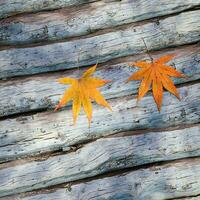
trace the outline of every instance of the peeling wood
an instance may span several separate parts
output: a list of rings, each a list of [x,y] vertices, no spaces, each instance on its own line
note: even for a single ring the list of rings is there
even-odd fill
[[[93,139],[112,134],[118,132],[136,129],[159,128],[163,128],[173,126],[177,126],[181,124],[192,124],[200,122],[200,95],[199,91],[200,87],[199,83],[192,85],[183,87],[179,89],[182,101],[178,101],[175,97],[166,92],[164,95],[163,105],[161,113],[158,112],[152,96],[145,97],[136,107],[136,100],[134,96],[130,96],[109,100],[109,102],[113,109],[113,112],[110,112],[104,108],[98,106],[94,106],[93,115],[93,119],[91,124],[91,128],[88,128],[87,120],[84,114],[79,115],[77,126],[73,126],[71,110],[65,110],[58,112],[48,112],[40,113],[28,116],[23,116],[12,119],[7,119],[0,122],[0,160],[3,161],[15,159],[18,157],[27,155],[47,152],[60,149],[84,142]]]
[[[200,15],[199,11],[192,11],[184,13],[171,17],[162,20],[158,23],[154,22],[135,27],[130,26],[124,30],[119,30],[88,38],[66,42],[52,44],[41,46],[25,48],[9,49],[0,51],[0,78],[3,78],[15,76],[35,74],[45,72],[77,67],[77,60],[79,60],[79,65],[84,66],[93,64],[99,61],[99,63],[114,59],[119,57],[137,54],[147,51],[142,39],[144,38],[149,49],[150,50],[156,50],[169,47],[198,42],[199,38],[200,27],[199,23],[200,19]]]
[[[115,0],[72,0],[0,0],[0,18],[9,18],[0,20],[0,98],[0,176],[0,199],[5,200],[84,200],[123,200],[164,200],[169,199],[198,200],[200,193],[200,123],[200,47],[198,43],[200,38],[200,14],[198,8],[200,0],[176,0],[169,2],[162,0],[149,1],[145,0],[132,1],[128,0],[119,1]],[[189,79],[176,79],[174,83],[179,84],[181,102],[165,91],[162,112],[158,112],[152,96],[148,95],[137,105],[135,98],[132,94],[136,94],[139,82],[124,84],[124,82],[136,69],[128,67],[129,62],[139,60],[148,59],[144,39],[151,54],[156,58],[169,53],[177,53],[176,57],[171,63],[176,69],[188,75]],[[90,128],[88,128],[86,116],[82,113],[79,117],[77,126],[72,125],[72,119],[71,108],[67,107],[56,113],[51,111],[66,88],[62,85],[56,83],[56,79],[65,76],[79,77],[85,66],[94,64],[98,61],[101,65],[95,75],[107,79],[113,79],[113,82],[102,88],[102,92],[113,108],[113,113],[94,104],[93,120]],[[81,70],[76,69],[78,63]],[[139,23],[135,23],[143,20],[149,20]],[[6,196],[15,194],[20,196]]]
[[[59,73],[41,75],[35,76],[28,78],[6,81],[2,81],[0,84],[0,97],[1,95],[0,104],[0,117],[20,113],[28,112],[37,110],[53,109],[58,102],[64,92],[66,88],[66,85],[62,85],[57,83],[57,79],[64,76],[78,77],[83,71],[81,69],[77,75],[77,69],[72,71],[58,72]],[[108,64],[99,68],[95,74],[95,76],[98,76],[108,80],[112,80],[113,81],[101,89],[100,89],[104,95],[106,99],[123,96],[136,93],[138,88],[139,82],[125,84],[125,80],[137,69],[129,67],[129,63],[135,62],[137,60],[144,60],[150,58],[146,55],[140,55],[133,57],[128,57],[120,63],[114,65]],[[151,55],[155,58],[175,52],[176,56],[169,64],[172,64],[177,70],[186,74],[190,78],[182,79],[175,79],[175,84],[184,83],[200,79],[200,45],[191,45],[178,48],[174,48],[169,50],[165,50],[160,52],[156,52]]]
[[[23,0],[1,0],[0,3],[0,18],[4,18],[18,14],[23,13],[32,12],[36,12],[48,10],[52,10],[62,8],[71,6],[75,6],[87,3],[93,2],[96,0],[36,0],[38,1],[32,0],[25,1]]]
[[[23,163],[20,165],[9,167],[9,163],[4,169],[0,169],[0,196],[2,196],[29,191],[54,185],[90,177],[98,175],[115,170],[117,170],[161,161],[168,161],[183,158],[198,156],[200,156],[200,139],[199,135],[200,131],[200,125],[198,125],[193,127],[179,130],[160,132],[151,132],[146,134],[124,137],[110,138],[100,139],[83,147],[75,152],[64,155],[57,156],[46,159],[48,160]]]
[[[82,200],[80,199],[89,200],[100,200],[105,199],[109,200],[113,199],[116,200],[120,200],[124,199],[129,200],[135,199],[140,200],[162,200],[187,197],[198,195],[200,194],[200,159],[189,159],[184,161],[167,164],[160,166],[155,166],[145,169],[141,169],[134,171],[110,177],[90,181],[72,185],[70,191],[65,188],[60,188],[54,191],[46,193],[37,194],[32,196],[19,197],[15,199],[22,200],[55,200],[53,199],[61,200],[65,199],[74,200]]]
[[[86,35],[102,29],[114,27],[119,25],[131,23],[166,15],[172,14],[196,7],[200,5],[200,0],[189,0],[185,1],[181,0],[168,1],[164,0],[156,0],[152,1],[146,0],[133,1],[127,0],[117,1],[108,2],[100,1],[83,6],[74,8],[70,8],[48,12],[32,14],[22,15],[21,16],[0,21],[0,45],[5,45],[28,44],[38,42],[61,40],[71,37]],[[30,4],[29,0],[26,4]]]

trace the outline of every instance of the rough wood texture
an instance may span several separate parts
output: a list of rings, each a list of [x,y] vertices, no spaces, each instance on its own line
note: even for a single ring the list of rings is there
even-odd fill
[[[18,117],[14,119],[7,119],[0,122],[0,161],[11,160],[17,157],[27,155],[61,149],[76,144],[96,138],[122,131],[135,129],[158,128],[174,126],[181,124],[192,124],[200,122],[200,92],[199,94],[200,84],[193,85],[180,88],[180,93],[182,101],[178,101],[176,98],[168,93],[165,93],[164,97],[164,101],[161,114],[158,112],[152,97],[148,96],[143,99],[137,107],[134,95],[127,97],[110,100],[109,102],[113,109],[113,113],[101,107],[94,106],[93,117],[91,128],[88,128],[87,120],[84,114],[79,115],[77,126],[73,126],[71,110],[66,110],[59,112],[51,112],[39,113],[34,115]]]
[[[48,198],[50,198],[48,194],[45,194],[49,192],[46,191],[46,193],[36,195],[35,197],[34,195],[35,193],[31,195],[30,194],[26,196],[22,197],[22,195],[18,196],[5,197],[1,198],[0,199],[3,200],[53,200]],[[174,198],[170,200],[200,200],[200,196],[196,196],[194,197],[186,197],[175,199]],[[125,199],[120,196],[118,197],[120,198],[115,198],[114,200],[127,200],[133,200],[133,198],[129,197],[129,199],[125,195]],[[112,198],[112,196],[110,199],[108,198],[105,200],[111,200],[113,200]],[[159,199],[154,199],[157,200],[161,200]],[[62,197],[61,195],[61,197],[59,196],[61,199]],[[63,198],[65,197],[64,195]],[[72,199],[67,199],[70,200]],[[165,199],[160,199],[163,200]],[[100,200],[102,200],[101,198]]]
[[[175,200],[200,200],[200,196],[195,196],[197,197],[190,197],[186,198],[188,197],[184,198],[174,199]]]
[[[44,10],[50,10],[57,9],[70,6],[74,6],[95,1],[96,0],[0,0],[0,18],[4,18],[7,17],[21,13],[32,12],[36,12]]]
[[[166,161],[188,157],[196,156],[200,156],[200,139],[199,135],[200,131],[200,125],[195,127],[172,131],[162,132],[156,132],[126,137],[111,138],[101,139],[89,144],[75,152],[70,153],[66,155],[56,156],[43,161],[37,161],[10,167],[9,166],[0,170],[0,196],[4,196],[37,189],[45,187],[90,177],[118,169],[120,169],[161,161]]]
[[[162,200],[182,198],[189,200],[198,200],[200,193],[200,93],[200,44],[200,13],[198,9],[200,5],[200,0],[176,0],[167,2],[163,0],[158,1],[140,0],[133,1],[127,0],[120,1],[116,0],[19,0],[0,0],[0,80],[0,97],[0,176],[0,199],[23,200],[93,200],[129,200],[133,199],[142,200]],[[153,52],[153,57],[159,57],[164,54],[175,52],[178,56],[171,62],[180,71],[188,75],[188,79],[176,79],[174,83],[179,84],[181,101],[165,91],[162,112],[158,112],[152,96],[148,95],[137,105],[135,98],[132,94],[136,94],[139,82],[126,84],[123,83],[135,69],[128,67],[129,62],[148,58],[146,51]],[[112,83],[101,89],[113,109],[113,113],[94,104],[92,125],[89,129],[86,116],[81,112],[76,126],[72,125],[72,120],[71,108],[65,107],[59,112],[49,111],[55,106],[66,87],[57,83],[55,79],[65,76],[78,77],[76,68],[79,64],[81,73],[85,66],[93,64],[97,62],[102,63],[95,75],[107,79],[113,79]],[[31,192],[24,195],[7,197],[9,195],[18,195],[24,192]],[[55,72],[53,73],[39,74],[45,72]],[[29,77],[15,77],[28,75]],[[182,161],[173,161],[177,159]]]
[[[160,23],[149,23],[135,27],[129,27],[124,30],[119,30],[88,38],[76,40],[68,42],[58,43],[35,47],[11,49],[0,51],[0,78],[2,78],[20,75],[32,74],[76,67],[78,58],[80,66],[93,64],[98,61],[101,62],[107,61],[111,59],[128,55],[137,54],[146,51],[145,45],[141,39],[144,38],[150,51],[166,47],[191,43],[199,41],[200,25],[200,11],[191,11],[176,16],[170,17],[160,21]]]
[[[140,200],[163,200],[199,195],[200,193],[200,159],[190,159],[183,161],[179,162],[175,162],[159,166],[154,166],[146,169],[142,169],[114,176],[101,179],[93,180],[88,182],[76,184],[68,188],[61,188],[54,191],[48,193],[38,194],[34,196],[22,197],[18,200],[61,200],[65,199],[72,200],[116,200],[131,200],[135,199]]]
[[[23,195],[19,195],[4,197],[0,198],[0,200],[51,200],[49,194],[47,193],[52,192],[56,190],[45,190],[45,192],[43,191],[42,195],[40,190],[38,193],[34,192],[30,192]],[[194,197],[190,196],[191,197],[183,197],[179,198],[179,197],[175,199],[173,198],[169,198],[172,200],[200,200],[200,196],[198,195],[194,195]],[[117,198],[113,199],[112,197],[110,198],[106,198],[106,200],[133,200],[133,198],[127,198],[127,196],[125,196],[125,199],[120,196],[119,195],[119,199]],[[70,190],[70,186],[66,188],[66,190]],[[63,198],[66,196],[59,196],[59,198]],[[167,199],[160,199],[162,200],[166,200]],[[156,200],[161,200],[159,199],[155,199]],[[153,199],[151,199],[151,200],[155,200]],[[53,196],[52,199],[54,196],[53,194]],[[67,199],[70,200],[72,199]],[[56,194],[58,194],[57,192]],[[105,200],[105,198],[103,199]],[[79,198],[78,200],[80,200]],[[102,200],[101,198],[100,200]],[[37,194],[39,195],[36,195]]]
[[[65,38],[89,34],[97,30],[114,27],[115,26],[139,21],[165,15],[176,13],[200,5],[200,0],[189,0],[185,1],[181,0],[168,1],[164,0],[153,0],[155,1],[143,0],[134,1],[126,0],[121,1],[107,2],[100,1],[74,9],[70,8],[53,12],[32,14],[4,20],[0,22],[0,45],[12,45],[38,42],[45,41],[50,41],[63,39]]]
[[[0,82],[0,109],[0,117],[18,113],[44,109],[51,109],[55,107],[64,92],[67,86],[65,85],[58,84],[56,80],[61,77],[66,76],[73,76],[77,77],[77,70],[72,71],[61,72],[54,74],[43,75],[22,79],[20,78],[16,80],[4,81]],[[129,57],[124,60],[119,60],[120,64],[112,65],[107,65],[100,67],[94,75],[110,80],[114,80],[111,83],[101,89],[102,92],[107,99],[115,97],[119,97],[130,94],[134,93],[135,94],[138,88],[139,82],[125,84],[124,80],[125,81],[136,69],[128,66],[130,61],[131,62],[138,60],[144,60],[150,58],[146,55],[140,55],[136,57]],[[189,76],[189,78],[183,79],[175,79],[175,83],[183,83],[200,79],[200,63],[199,65],[200,57],[200,45],[191,45],[186,47],[156,52],[153,55],[153,57],[159,57],[167,54],[174,53],[176,54],[176,58],[172,60],[171,64],[173,63],[178,71],[182,72]],[[83,73],[81,69],[80,74]]]

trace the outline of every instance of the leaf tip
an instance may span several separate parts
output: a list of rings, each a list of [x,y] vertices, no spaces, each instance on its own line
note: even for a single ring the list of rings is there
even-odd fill
[[[112,80],[104,80],[105,84],[112,82]]]
[[[181,73],[181,78],[189,78],[189,76],[185,74]]]
[[[113,111],[110,105],[108,105],[107,108],[112,112]]]
[[[135,66],[135,62],[132,62],[128,64],[128,66],[133,67]]]
[[[54,110],[55,112],[59,110],[61,107],[61,105],[59,103],[55,108]]]
[[[129,78],[126,80],[125,79],[125,84],[126,84],[130,81]]]
[[[91,126],[91,119],[88,119],[88,128],[92,127]]]
[[[160,113],[161,111],[161,105],[157,105],[158,112]]]

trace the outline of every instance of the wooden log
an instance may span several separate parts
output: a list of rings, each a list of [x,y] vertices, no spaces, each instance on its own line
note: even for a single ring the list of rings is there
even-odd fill
[[[91,2],[94,2],[95,0],[52,0],[36,0],[38,1],[32,0],[25,1],[23,0],[1,0],[0,3],[0,18],[3,18],[18,14],[23,13],[32,12],[36,12],[48,10],[52,10],[66,7],[71,6],[75,6]]]
[[[64,92],[66,88],[66,85],[62,85],[57,83],[57,79],[64,76],[68,76],[77,77],[77,70],[73,71],[69,71],[56,73],[57,74],[40,75],[23,79],[12,80],[8,81],[2,81],[0,84],[0,94],[1,98],[0,103],[0,117],[23,112],[27,112],[37,110],[53,109]],[[110,84],[102,88],[101,90],[104,95],[106,99],[128,95],[133,93],[135,94],[138,88],[139,82],[125,84],[125,80],[137,69],[129,67],[129,62],[134,62],[137,60],[144,60],[150,58],[146,55],[141,55],[136,57],[128,57],[123,60],[118,61],[118,64],[112,65],[109,64],[99,68],[95,74],[95,75],[109,80],[113,80]],[[159,52],[155,52],[152,56],[156,58],[166,54],[175,53],[176,57],[168,64],[174,64],[177,70],[182,72],[186,74],[189,78],[185,79],[175,79],[175,84],[183,83],[200,79],[200,69],[199,65],[200,55],[200,45],[191,45],[186,47],[167,50]],[[79,74],[83,73],[81,69]]]
[[[200,125],[194,127],[181,130],[162,132],[150,132],[152,133],[123,137],[101,139],[89,144],[75,152],[70,153],[66,155],[55,156],[43,161],[37,161],[15,166],[11,165],[11,167],[7,166],[0,170],[0,197],[12,194],[33,190],[67,182],[78,180],[94,176],[115,170],[127,168],[160,161],[166,161],[188,157],[196,156],[200,156],[200,139],[199,135],[200,131]]]
[[[51,41],[64,39],[71,37],[79,36],[89,34],[101,29],[109,28],[124,24],[126,24],[165,15],[172,14],[200,5],[200,0],[191,0],[187,1],[177,0],[165,2],[167,0],[156,0],[152,1],[146,0],[133,1],[126,0],[122,1],[113,1],[109,3],[102,1],[76,8],[76,9],[69,8],[62,10],[58,10],[54,12],[50,12],[31,14],[7,19],[0,22],[0,45],[8,45],[25,44],[46,41]]]
[[[135,27],[130,26],[126,29],[106,33],[88,38],[41,46],[25,48],[9,49],[0,51],[0,78],[3,78],[22,75],[34,74],[43,72],[52,71],[77,67],[77,60],[79,60],[79,65],[82,66],[93,64],[97,62],[104,62],[116,58],[129,55],[138,54],[146,51],[146,48],[142,38],[145,40],[149,50],[158,50],[167,47],[192,43],[199,41],[199,36],[200,28],[199,24],[200,18],[200,11],[191,11],[175,16],[160,20],[159,24],[157,23],[149,23]]]
[[[74,185],[70,185],[66,186],[68,188],[60,188],[51,192],[43,193],[32,196],[26,197],[20,199],[27,200],[55,200],[53,199],[61,200],[65,199],[76,200],[94,200],[108,199],[123,200],[121,199],[130,200],[134,199],[141,200],[163,200],[191,196],[200,195],[200,159],[195,158],[177,162],[173,162],[166,164],[158,166],[153,166],[149,168],[140,169],[135,171],[130,172],[100,179],[79,183]],[[14,184],[18,183],[19,184],[24,181],[19,182],[13,179]],[[29,180],[34,179],[35,175],[33,173]],[[48,175],[48,172],[43,173],[39,172],[44,176],[43,174]],[[14,175],[16,172],[14,170]],[[24,179],[21,177],[22,181]],[[27,189],[27,186],[24,188]]]
[[[2,200],[55,200],[53,199],[52,199],[48,192],[50,191],[44,191],[46,192],[41,194],[39,193],[32,193],[30,194],[29,192],[28,196],[26,193],[26,197],[22,195],[16,196],[18,195],[13,196],[0,198]],[[200,196],[198,195],[199,196],[191,197],[186,197],[175,199],[174,198],[170,200],[200,200]],[[124,200],[132,200],[132,198],[128,198],[130,199],[123,199]],[[123,200],[121,199],[114,199],[117,200]],[[52,191],[51,189],[50,193]],[[65,197],[64,195],[63,198]],[[52,196],[54,196],[53,194]],[[127,196],[125,197],[127,198]]]
[[[175,200],[200,200],[200,196],[195,196],[197,197],[188,197],[184,198],[174,199]]]
[[[135,196],[139,200],[144,200],[148,199],[153,200],[160,200],[171,199],[175,197],[182,197],[200,194],[200,180],[199,182],[200,168],[199,159],[176,163],[166,165],[140,170],[134,172],[128,173],[123,176],[116,176],[99,180],[95,180],[90,182],[72,186],[70,192],[66,189],[57,190],[56,192],[50,193],[48,195],[48,199],[44,193],[44,197],[42,194],[39,196],[45,199],[52,200],[56,197],[59,197],[56,199],[63,199],[63,197],[70,197],[68,199],[72,200],[81,199],[89,200],[94,199],[98,200],[103,199],[119,199],[117,200],[126,199],[134,199]],[[43,199],[36,197],[36,199]]]
[[[93,118],[90,129],[88,126],[87,120],[83,113],[79,116],[77,125],[73,127],[73,122],[71,114],[71,110],[66,110],[59,112],[45,112],[27,116],[23,116],[12,119],[7,119],[0,121],[0,161],[12,160],[18,157],[32,154],[36,154],[64,148],[100,137],[122,131],[126,131],[136,129],[159,128],[175,126],[182,124],[192,124],[200,122],[200,95],[199,91],[200,87],[199,83],[193,85],[180,88],[181,101],[179,101],[173,96],[168,93],[165,93],[163,103],[162,111],[159,113],[153,100],[153,97],[148,96],[143,99],[137,107],[135,96],[128,96],[123,98],[119,98],[111,100],[109,102],[113,109],[113,113],[104,108],[95,106],[93,110]]]

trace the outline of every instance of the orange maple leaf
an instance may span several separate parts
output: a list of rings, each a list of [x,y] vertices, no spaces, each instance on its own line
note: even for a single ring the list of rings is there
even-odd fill
[[[142,80],[138,92],[137,101],[138,101],[147,93],[150,88],[151,84],[152,86],[152,90],[154,99],[157,105],[157,107],[159,111],[161,110],[163,94],[163,87],[178,98],[180,101],[180,97],[178,92],[173,82],[169,77],[174,77],[178,78],[182,77],[186,77],[185,75],[181,73],[176,71],[175,69],[170,66],[167,66],[165,63],[169,62],[175,55],[176,54],[168,54],[170,55],[163,56],[151,62],[141,61],[136,62],[131,66],[136,66],[140,68],[142,68],[141,69],[128,78],[127,81],[138,80]]]
[[[99,78],[90,76],[95,72],[97,65],[97,64],[85,71],[82,76],[82,77],[78,79],[65,77],[67,78],[62,78],[58,79],[58,82],[62,84],[67,84],[72,85],[65,92],[58,105],[56,106],[55,111],[59,109],[64,105],[68,103],[71,99],[73,102],[72,107],[73,111],[73,115],[74,125],[76,122],[77,118],[82,106],[87,116],[89,124],[89,126],[91,121],[92,115],[92,105],[91,101],[94,100],[98,104],[108,108],[111,110],[111,108],[100,92],[97,88],[102,86],[111,81],[107,80],[103,80]]]

